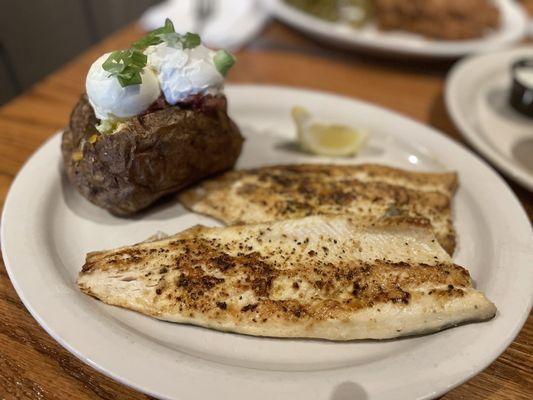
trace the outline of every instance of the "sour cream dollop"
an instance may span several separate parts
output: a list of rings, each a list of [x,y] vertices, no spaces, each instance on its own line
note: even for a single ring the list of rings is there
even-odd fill
[[[222,91],[224,82],[224,77],[217,69],[214,63],[215,52],[202,45],[189,49],[183,49],[178,43],[175,47],[165,42],[154,46],[150,46],[145,52],[148,57],[148,65],[154,69],[158,76],[160,86],[168,103],[173,105],[191,95],[200,94],[216,94]]]
[[[106,53],[95,61],[90,68],[86,80],[86,91],[90,102],[95,112],[97,118],[103,120],[111,120],[119,118],[128,118],[138,115],[143,112],[159,97],[161,92],[157,76],[151,68],[145,67],[141,73],[142,83],[140,84],[122,87],[115,76],[110,76],[110,73],[102,68],[102,64],[106,61],[110,53]]]

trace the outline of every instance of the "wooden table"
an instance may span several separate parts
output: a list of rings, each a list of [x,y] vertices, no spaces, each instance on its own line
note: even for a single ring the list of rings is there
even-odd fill
[[[352,96],[391,108],[443,131],[455,140],[465,143],[449,119],[443,101],[444,78],[450,63],[407,62],[399,60],[371,58],[326,48],[273,21],[248,49],[238,54],[239,62],[230,75],[231,82],[264,83],[297,86],[330,91]],[[0,399],[87,399],[92,398],[115,399],[142,399],[147,397],[104,376],[81,362],[56,343],[31,317],[19,299],[8,278],[3,263],[0,267]],[[84,87],[84,79],[89,66],[96,57],[109,50],[125,47],[142,33],[134,26],[130,26],[79,57],[0,109],[0,201],[2,206],[12,179],[24,162],[41,144],[55,132],[66,125],[70,111]],[[443,399],[533,399],[533,321],[531,315],[521,333],[504,354],[487,369],[468,382],[445,395]],[[526,209],[530,219],[533,219],[533,194],[509,182]]]

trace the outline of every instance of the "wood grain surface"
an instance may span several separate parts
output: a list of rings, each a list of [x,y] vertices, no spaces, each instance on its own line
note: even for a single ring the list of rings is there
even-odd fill
[[[450,120],[443,102],[444,79],[451,63],[386,59],[354,54],[327,48],[276,22],[272,22],[248,48],[238,54],[239,61],[229,77],[232,82],[277,84],[325,90],[359,98],[390,108],[441,130],[458,142],[465,143]],[[67,352],[48,335],[27,312],[12,286],[2,262],[0,266],[0,399],[144,399],[148,397],[111,380],[83,363]],[[94,59],[106,51],[126,46],[142,34],[136,26],[130,26],[91,49],[36,85],[27,92],[0,109],[0,208],[3,204],[8,188],[15,175],[27,158],[56,131],[66,125],[71,109],[84,88],[84,79],[88,68]],[[447,400],[466,399],[533,399],[533,320],[530,316],[520,334],[509,348],[487,369],[466,383],[442,397]],[[533,216],[533,194],[509,182],[532,220]]]

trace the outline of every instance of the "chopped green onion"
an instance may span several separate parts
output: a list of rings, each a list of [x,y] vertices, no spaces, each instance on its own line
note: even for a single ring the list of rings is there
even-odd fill
[[[175,32],[173,24],[171,20],[167,18],[165,21],[165,25],[150,32],[145,36],[132,44],[132,47],[136,49],[143,50],[151,45],[155,45],[159,44],[163,42],[162,35],[170,34]]]
[[[149,34],[142,38],[132,44],[132,47],[136,49],[143,50],[150,46],[159,44],[163,42],[163,39],[161,39],[160,35],[164,34],[162,33],[156,34],[150,33]]]
[[[176,34],[172,21],[167,18],[163,27],[155,29],[142,38],[132,44],[132,48],[139,50],[143,50],[150,46],[159,44],[165,42],[172,46],[176,46],[179,42],[184,49],[194,48],[201,44],[201,40],[200,35],[188,32],[184,35]]]
[[[143,53],[139,51],[135,50],[131,50],[130,52],[130,56],[129,61],[130,61],[130,65],[134,65],[142,68],[146,66],[147,60],[147,56]]]
[[[179,41],[180,41],[182,36],[175,32],[170,32],[172,33],[167,33],[159,34],[158,36],[162,41],[166,43],[170,46],[176,46]]]
[[[217,69],[221,75],[225,76],[231,67],[235,64],[236,60],[232,54],[226,50],[222,49],[217,51],[215,55],[213,60],[215,65]]]
[[[188,32],[182,37],[182,38],[181,42],[183,47],[183,49],[191,49],[196,47],[200,45],[201,43],[201,39],[199,35],[194,33]]]
[[[102,68],[112,74],[118,74],[122,72],[125,68],[125,64],[123,60],[123,56],[121,51],[116,51],[110,54],[110,55],[102,65]]]
[[[116,51],[110,54],[102,66],[104,70],[110,73],[110,76],[115,76],[122,87],[143,83],[141,73],[143,69],[147,64],[147,57],[143,52],[147,47],[165,42],[172,46],[181,45],[183,49],[191,49],[196,47],[201,44],[201,39],[199,35],[188,32],[184,35],[176,34],[172,21],[167,18],[163,27],[155,29],[139,40],[133,43],[129,49]],[[223,74],[234,64],[234,57],[229,53],[225,51],[226,55],[222,56],[219,63],[221,68],[217,65],[217,69]]]
[[[121,86],[124,87],[140,84],[142,83],[142,78],[139,72],[138,72],[126,74],[121,75],[117,75],[117,78]]]
[[[172,21],[168,18],[166,18],[165,21],[165,23],[163,27],[158,29],[161,29],[168,33],[173,32],[175,32],[175,29]]]
[[[175,32],[167,33],[159,34],[158,36],[161,40],[165,42],[170,46],[175,47],[179,44],[184,49],[191,49],[196,47],[201,44],[201,40],[199,35],[192,33],[188,32],[184,35],[181,35]]]
[[[121,86],[124,87],[142,83],[141,72],[147,63],[147,56],[137,49],[128,49],[126,50],[121,50],[111,53],[110,55],[102,65],[102,68],[108,72],[110,72],[110,76],[116,76]]]

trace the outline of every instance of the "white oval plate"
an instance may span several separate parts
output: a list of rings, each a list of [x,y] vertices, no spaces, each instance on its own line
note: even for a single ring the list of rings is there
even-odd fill
[[[524,57],[533,57],[533,45],[489,54],[475,56],[461,61],[455,65],[449,74],[446,82],[445,99],[447,108],[454,122],[469,142],[473,146],[486,157],[507,176],[533,191],[533,119],[522,116],[511,108],[508,102],[512,79],[511,74],[511,66],[514,61]]]
[[[455,41],[431,40],[418,35],[400,31],[386,32],[379,31],[376,27],[371,24],[360,29],[356,29],[346,24],[326,21],[299,10],[287,4],[282,0],[265,0],[276,17],[288,24],[320,40],[347,48],[372,50],[384,53],[401,54],[431,58],[457,58],[472,53],[490,51],[507,46],[520,40],[525,36],[527,27],[527,18],[523,9],[513,1],[507,0],[494,0],[501,11],[502,19],[501,27],[496,31],[478,39]]]
[[[2,226],[2,250],[10,277],[21,299],[39,323],[60,343],[83,361],[119,381],[156,397],[172,399],[205,399],[210,398],[255,399],[425,399],[444,393],[482,370],[502,353],[519,331],[531,307],[532,275],[531,229],[523,209],[503,180],[474,155],[432,129],[389,111],[355,100],[318,92],[266,86],[232,86],[227,88],[231,113],[242,129],[247,141],[238,166],[245,167],[278,163],[319,162],[328,160],[298,153],[290,143],[295,134],[288,111],[295,103],[307,107],[319,118],[355,124],[373,132],[369,145],[358,158],[334,161],[354,162],[373,161],[419,170],[459,170],[461,184],[454,203],[455,222],[460,240],[455,261],[469,267],[476,284],[498,306],[498,314],[493,320],[483,323],[466,325],[431,335],[396,340],[339,342],[262,338],[219,332],[198,327],[163,322],[126,310],[106,305],[81,293],[76,287],[75,280],[87,252],[138,242],[159,231],[174,233],[197,223],[215,224],[212,220],[189,213],[172,200],[131,219],[116,218],[87,202],[66,181],[61,167],[59,135],[54,136],[28,161],[15,180],[6,201]]]

